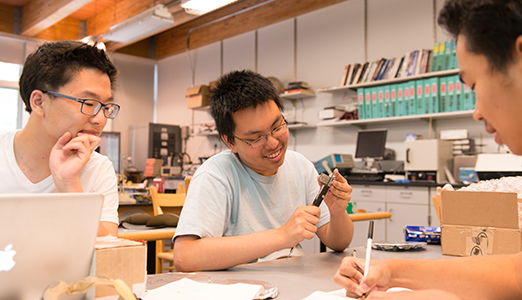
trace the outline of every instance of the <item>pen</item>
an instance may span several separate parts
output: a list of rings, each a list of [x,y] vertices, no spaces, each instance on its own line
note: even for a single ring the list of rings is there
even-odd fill
[[[366,253],[365,262],[364,274],[364,278],[366,278],[369,270],[370,264],[371,255],[372,243],[373,235],[374,221],[370,221],[369,225],[368,236]],[[364,293],[363,292],[362,299],[365,299],[367,295],[368,294]]]

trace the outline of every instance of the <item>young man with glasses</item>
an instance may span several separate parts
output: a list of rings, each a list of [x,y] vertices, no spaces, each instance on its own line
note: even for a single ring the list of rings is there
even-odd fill
[[[251,71],[235,71],[221,77],[216,86],[211,92],[210,111],[222,140],[231,148],[208,159],[194,174],[175,235],[174,261],[177,271],[215,270],[227,268],[264,258],[288,257],[292,252],[303,254],[299,243],[305,239],[312,239],[315,233],[327,247],[341,252],[350,244],[353,234],[353,225],[346,211],[352,189],[344,178],[335,170],[336,178],[320,207],[316,207],[311,204],[319,190],[316,171],[312,163],[299,153],[287,149],[289,133],[287,123],[282,114],[283,105],[271,81]]]
[[[21,130],[0,133],[0,145],[1,149],[0,162],[2,169],[0,173],[0,192],[5,193],[73,193],[80,192],[101,193],[105,196],[98,234],[99,236],[111,234],[117,236],[118,217],[117,212],[118,203],[117,182],[113,167],[108,158],[93,151],[101,141],[99,137],[108,119],[114,119],[118,114],[120,107],[113,102],[112,92],[117,72],[104,51],[80,42],[70,41],[61,41],[44,44],[26,58],[19,84],[21,96],[30,115],[27,123]]]

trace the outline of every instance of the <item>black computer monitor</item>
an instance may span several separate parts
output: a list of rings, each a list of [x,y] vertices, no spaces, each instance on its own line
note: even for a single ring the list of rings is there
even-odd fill
[[[356,147],[355,158],[361,158],[365,160],[369,158],[376,160],[381,160],[384,156],[385,148],[387,133],[387,129],[375,129],[371,130],[362,130],[358,132]]]
[[[121,173],[120,167],[120,132],[102,132],[100,136],[101,141],[97,150],[100,154],[106,155],[113,164],[116,173]]]

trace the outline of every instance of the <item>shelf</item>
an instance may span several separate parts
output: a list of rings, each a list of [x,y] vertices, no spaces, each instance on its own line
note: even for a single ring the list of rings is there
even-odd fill
[[[322,92],[322,93],[326,92],[331,93],[349,90],[354,90],[358,88],[370,87],[405,82],[413,80],[435,77],[439,77],[453,75],[458,74],[459,70],[457,69],[448,70],[435,72],[431,72],[423,74],[412,76],[383,80],[369,82],[358,84],[354,84],[346,86],[332,87],[327,87],[316,90],[316,92]]]
[[[219,136],[219,135],[218,131],[204,131],[196,133],[192,136]]]
[[[334,120],[322,121],[317,124],[317,127],[327,127],[348,126],[352,125],[355,126],[359,126],[374,123],[400,122],[404,121],[413,120],[429,120],[430,118],[435,119],[441,119],[458,118],[466,116],[471,116],[474,110],[466,110],[468,111],[446,112],[442,113],[426,114],[412,115],[408,116],[392,117],[371,119],[355,120]]]
[[[293,92],[289,93],[285,92],[286,93],[280,94],[280,96],[282,99],[293,100],[298,99],[311,98],[316,96],[315,93],[305,92]]]
[[[288,127],[289,130],[294,130],[305,129],[309,129],[317,127],[315,125],[301,124],[289,124]]]

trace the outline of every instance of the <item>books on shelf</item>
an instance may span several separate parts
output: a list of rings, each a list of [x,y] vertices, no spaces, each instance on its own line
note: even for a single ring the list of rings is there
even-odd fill
[[[456,57],[456,47],[455,40],[450,40],[435,43],[433,49],[420,49],[407,52],[401,57],[389,58],[383,58],[373,61],[362,63],[345,64],[343,75],[341,79],[341,86],[348,86],[365,83],[400,78],[405,78],[428,73],[454,69],[458,69],[458,63]]]
[[[466,85],[461,82],[458,75],[449,75],[451,76],[423,78],[403,82],[387,84],[377,86],[363,87],[357,88],[359,119],[370,119],[392,117],[429,114],[444,112],[452,112],[473,110],[476,102],[476,98],[473,91]]]

